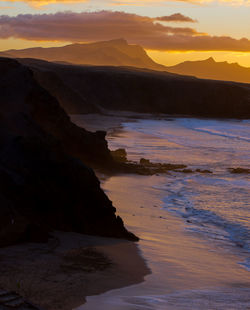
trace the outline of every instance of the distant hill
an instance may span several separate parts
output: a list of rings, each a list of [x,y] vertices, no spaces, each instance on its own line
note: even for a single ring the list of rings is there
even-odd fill
[[[19,50],[11,50],[0,52],[0,56],[5,57],[42,59],[43,60],[64,64],[90,65],[101,66],[122,66],[144,68],[160,71],[166,71],[183,75],[191,75],[199,78],[219,80],[232,81],[244,83],[250,83],[250,68],[243,67],[236,63],[229,64],[228,62],[215,62],[213,58],[211,57],[206,60],[196,61],[188,61],[172,66],[165,66],[157,63],[150,58],[142,47],[138,45],[129,45],[125,39],[117,39],[115,40],[84,44],[72,44],[61,47],[41,48],[43,47],[30,48]]]
[[[243,67],[236,63],[229,64],[228,62],[217,62],[211,57],[206,60],[196,61],[186,61],[182,63],[175,65],[176,66],[165,67],[165,70],[169,72],[186,75],[190,75],[195,76],[200,78],[220,80],[241,82],[244,83],[250,83],[250,68]]]
[[[23,58],[33,58],[56,62],[90,65],[127,66],[142,68],[147,68],[155,70],[165,70],[164,66],[156,63],[150,58],[142,47],[137,45],[129,45],[125,39],[118,39],[116,40],[106,41],[87,44],[73,44],[62,47],[42,48],[41,47],[18,50],[10,50],[0,53],[0,56],[6,57]]]

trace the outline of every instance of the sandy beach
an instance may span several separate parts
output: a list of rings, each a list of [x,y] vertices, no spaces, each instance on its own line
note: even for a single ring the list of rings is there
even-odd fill
[[[61,309],[64,310],[70,310],[84,303],[87,296],[103,293],[111,289],[118,288],[143,281],[144,277],[150,272],[141,256],[135,243],[122,240],[89,236],[72,233],[66,233],[56,232],[48,244],[23,244],[0,249],[0,287],[4,287],[6,290],[15,291],[28,300],[44,309],[53,310]]]
[[[182,220],[162,210],[162,202],[160,198],[163,193],[156,189],[150,189],[150,185],[156,177],[132,176],[113,176],[104,182],[103,187],[108,193],[110,197],[118,207],[120,213],[128,224],[128,228],[135,232],[141,239],[139,245],[143,255],[152,271],[145,279],[143,283],[105,293],[98,296],[88,297],[86,304],[77,310],[112,310],[153,309],[182,310],[187,309],[194,310],[203,309],[247,309],[250,301],[249,293],[250,289],[249,272],[243,269],[238,263],[239,259],[236,248],[234,254],[220,247],[219,242],[212,244],[194,234],[186,232]]]

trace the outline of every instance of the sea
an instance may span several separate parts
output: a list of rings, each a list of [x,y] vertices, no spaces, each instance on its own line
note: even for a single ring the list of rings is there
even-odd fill
[[[139,251],[146,261],[151,271],[143,283],[129,287],[111,291],[98,296],[88,297],[86,305],[78,309],[110,309],[153,309],[157,310],[194,309],[212,310],[221,309],[229,310],[250,309],[250,174],[233,174],[230,169],[239,167],[250,169],[250,120],[225,120],[161,116],[157,118],[153,117],[143,119],[135,118],[123,120],[119,126],[108,131],[107,139],[110,149],[126,148],[129,161],[138,161],[143,157],[153,162],[183,164],[193,171],[197,169],[212,171],[209,173],[187,173],[171,171],[167,174],[149,176],[121,175],[111,177],[103,181],[102,186],[113,202],[129,229],[136,233],[141,239],[138,245]]]

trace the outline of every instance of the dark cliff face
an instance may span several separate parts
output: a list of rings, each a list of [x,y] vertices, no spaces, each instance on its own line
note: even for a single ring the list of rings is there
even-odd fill
[[[20,241],[45,241],[50,231],[55,229],[137,240],[135,236],[126,230],[121,219],[115,215],[115,209],[111,202],[102,190],[93,170],[84,164],[88,163],[97,166],[109,165],[112,161],[103,133],[91,133],[71,123],[68,116],[60,107],[57,101],[34,80],[32,71],[14,60],[0,58],[0,69],[2,74],[0,78],[0,247]]]
[[[5,123],[12,132],[25,135],[43,134],[47,133],[61,142],[64,151],[70,155],[80,158],[86,163],[90,163],[93,167],[97,166],[108,165],[112,163],[112,158],[108,149],[104,131],[93,133],[80,128],[71,122],[69,117],[50,93],[41,87],[34,78],[34,74],[30,69],[14,60],[0,58],[2,76],[0,80],[1,84],[1,103],[0,112],[5,120]]]
[[[41,85],[59,101],[61,106],[63,107],[68,114],[75,114],[82,113],[80,114],[91,113],[96,113],[101,112],[99,108],[93,104],[88,104],[85,98],[84,93],[79,93],[76,89],[76,91],[64,82],[58,75],[51,71],[44,71],[40,70],[38,71],[34,71],[34,76],[37,81]]]
[[[165,72],[158,72],[154,71],[130,68],[100,67],[64,65],[50,63],[38,60],[22,59],[21,61],[29,66],[35,73],[35,75],[44,87],[47,87],[39,77],[42,73],[44,81],[46,75],[52,72],[67,85],[70,89],[84,97],[86,101],[82,105],[89,109],[99,107],[99,109],[124,110],[130,111],[152,113],[182,114],[193,116],[229,118],[250,118],[250,88],[248,84],[198,79],[193,77],[181,76]],[[59,97],[57,97],[61,104],[65,106],[65,102],[61,102]],[[49,90],[54,93],[51,85]],[[77,113],[82,113],[80,109]]]

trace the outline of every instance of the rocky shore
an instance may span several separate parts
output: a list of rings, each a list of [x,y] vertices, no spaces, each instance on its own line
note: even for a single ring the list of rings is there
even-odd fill
[[[4,289],[0,289],[0,309],[3,310],[13,309],[20,310],[40,310],[42,309],[38,307],[25,300],[24,298],[15,292],[3,290]]]

